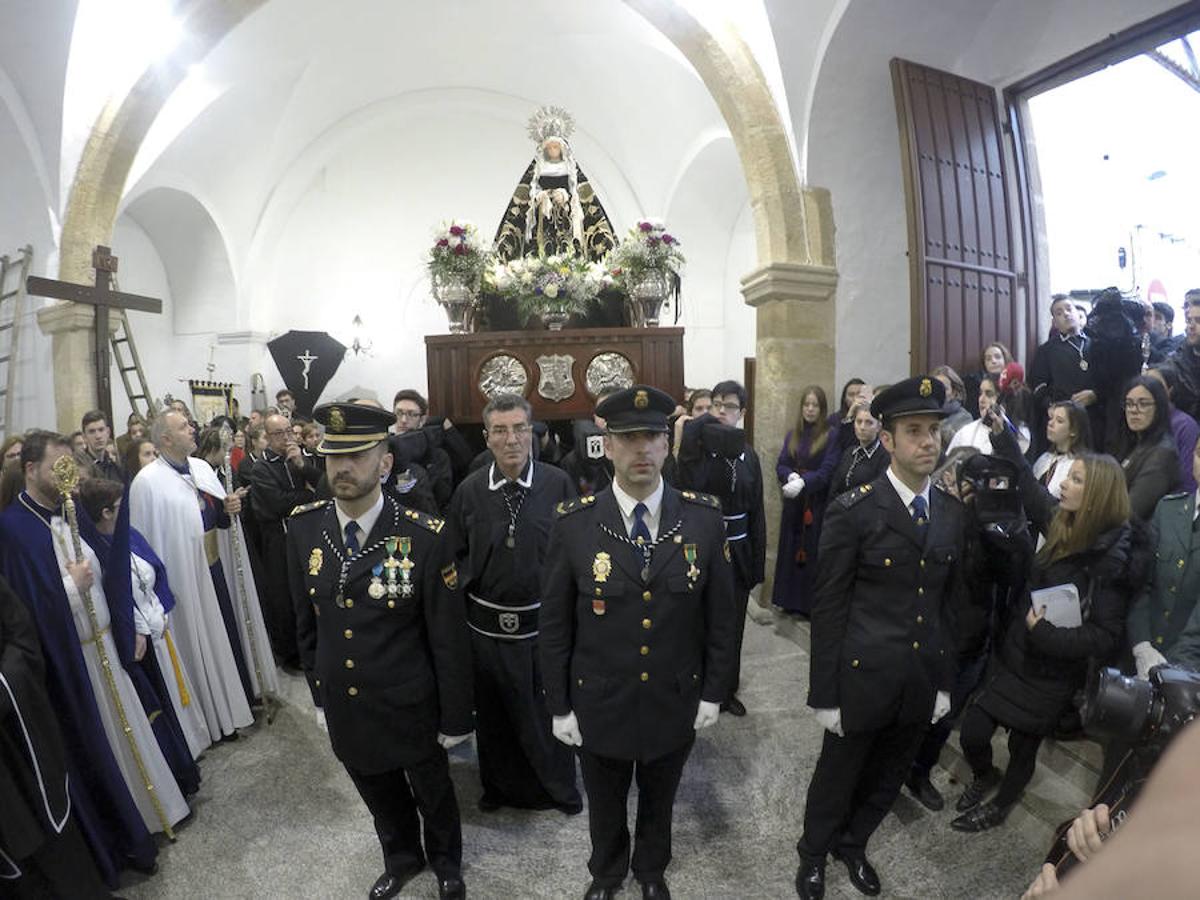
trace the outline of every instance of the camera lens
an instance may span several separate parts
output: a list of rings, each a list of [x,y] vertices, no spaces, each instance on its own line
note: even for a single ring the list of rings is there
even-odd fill
[[[1148,682],[1122,675],[1117,669],[1107,668],[1100,671],[1095,682],[1089,691],[1082,712],[1082,719],[1085,730],[1091,735],[1131,740],[1141,737],[1147,726],[1153,705],[1154,689]]]

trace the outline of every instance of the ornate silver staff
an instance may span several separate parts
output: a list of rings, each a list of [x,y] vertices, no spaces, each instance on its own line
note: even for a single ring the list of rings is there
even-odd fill
[[[230,532],[233,549],[238,590],[241,598],[243,616],[256,677],[262,696],[267,723],[272,724],[274,716],[275,701],[263,678],[258,645],[249,605],[249,595],[246,588],[240,531],[235,520],[231,525]],[[234,484],[232,472],[231,453],[233,442],[233,431],[226,422],[220,429],[221,444],[224,454],[223,471],[227,490],[232,490]]]
[[[152,805],[166,835],[171,841],[175,841],[175,835],[148,772],[128,719],[112,670],[112,664],[105,647],[90,589],[86,589],[81,592],[110,697],[114,705],[124,734]],[[78,527],[76,510],[72,495],[78,483],[78,468],[72,455],[66,454],[54,462],[52,469],[55,485],[63,500],[64,513],[70,529],[75,562],[85,561]]]

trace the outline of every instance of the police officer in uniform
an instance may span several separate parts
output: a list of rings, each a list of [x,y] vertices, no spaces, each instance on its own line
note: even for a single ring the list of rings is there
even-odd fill
[[[554,739],[542,689],[537,654],[541,578],[556,505],[577,496],[566,473],[532,459],[532,408],[522,396],[502,393],[492,396],[482,414],[493,463],[472,473],[456,490],[447,511],[446,542],[455,559],[466,600],[475,677],[476,741],[483,794],[478,804],[485,813],[503,806],[539,809],[555,807],[572,816],[582,811],[572,752]]]
[[[462,843],[459,811],[449,773],[446,749],[468,738],[473,727],[469,650],[463,602],[454,565],[444,559],[439,535],[443,521],[401,506],[381,491],[381,479],[391,471],[392,461],[386,440],[392,416],[374,407],[346,403],[319,406],[313,417],[327,429],[319,448],[335,498],[298,507],[289,518],[287,548],[291,593],[295,599],[301,659],[324,708],[332,747],[373,815],[386,866],[368,895],[373,900],[391,898],[429,862],[437,877],[440,898],[465,898],[461,872]]]
[[[826,854],[844,862],[853,885],[866,895],[876,895],[881,888],[877,873],[866,858],[866,842],[892,806],[927,728],[949,711],[955,657],[948,610],[962,584],[960,567],[965,520],[960,502],[932,486],[929,477],[938,462],[945,390],[939,380],[923,376],[902,381],[874,397],[870,413],[882,422],[881,439],[892,460],[883,476],[838,497],[827,508],[820,544],[812,623],[809,704],[826,730],[822,750],[809,786],[796,884],[799,897],[814,900],[824,895]]]
[[[596,410],[606,421],[605,452],[614,464],[614,482],[602,492],[561,505],[548,553],[548,571],[543,584],[540,637],[543,679],[556,738],[579,748],[580,767],[589,801],[592,882],[585,900],[612,900],[631,866],[646,899],[670,897],[663,875],[671,857],[671,825],[674,796],[697,731],[714,723],[731,684],[736,644],[732,576],[719,501],[708,495],[673,489],[660,476],[668,451],[668,416],[675,404],[668,395],[651,387],[637,385],[608,397]],[[626,799],[632,778],[639,784],[637,822],[631,861]]]

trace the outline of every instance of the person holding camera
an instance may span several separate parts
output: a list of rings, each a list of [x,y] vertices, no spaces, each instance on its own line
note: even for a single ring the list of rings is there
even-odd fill
[[[874,397],[869,411],[884,424],[880,438],[892,461],[883,476],[840,496],[827,507],[820,548],[812,621],[809,705],[826,731],[820,755],[808,788],[795,889],[803,900],[823,898],[827,854],[845,863],[851,881],[860,892],[873,896],[881,891],[880,878],[866,856],[866,844],[893,804],[927,729],[950,710],[950,691],[955,679],[949,606],[963,589],[961,562],[965,529],[964,506],[930,482],[941,450],[940,425],[945,415],[945,389],[938,379],[923,375],[897,383]]]
[[[737,615],[735,665],[732,689],[721,709],[735,716],[745,716],[746,708],[736,695],[740,680],[740,662],[745,620],[750,591],[765,579],[766,532],[761,463],[756,452],[745,440],[745,434],[740,427],[747,405],[747,392],[741,384],[732,380],[719,382],[712,390],[712,412],[695,418],[684,426],[676,477],[680,488],[712,494],[721,500],[733,568]]]
[[[1075,695],[1086,683],[1090,661],[1107,661],[1120,645],[1128,602],[1148,562],[1142,558],[1130,522],[1130,500],[1121,466],[1109,456],[1085,454],[1072,463],[1057,503],[1024,466],[1019,470],[1026,513],[1046,539],[1035,557],[1023,618],[1012,620],[978,695],[966,709],[961,723],[960,744],[975,777],[956,803],[961,815],[951,823],[955,831],[980,832],[1001,825],[1033,776],[1041,740],[1054,733],[1072,716]],[[1078,600],[1078,625],[1051,622],[1039,590],[1073,591]],[[1009,728],[1010,763],[1003,774],[993,766],[991,739],[997,727]],[[1011,460],[1015,446],[1008,429],[992,415],[998,445]]]

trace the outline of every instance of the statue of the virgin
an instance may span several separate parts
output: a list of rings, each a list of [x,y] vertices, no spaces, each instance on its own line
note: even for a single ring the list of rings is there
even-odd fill
[[[574,118],[563,108],[546,106],[537,110],[530,119],[527,132],[535,144],[535,154],[516,189],[496,234],[494,245],[497,256],[505,261],[524,256],[581,255],[592,261],[599,261],[617,243],[610,221],[586,177],[576,162],[569,140],[574,130]]]

